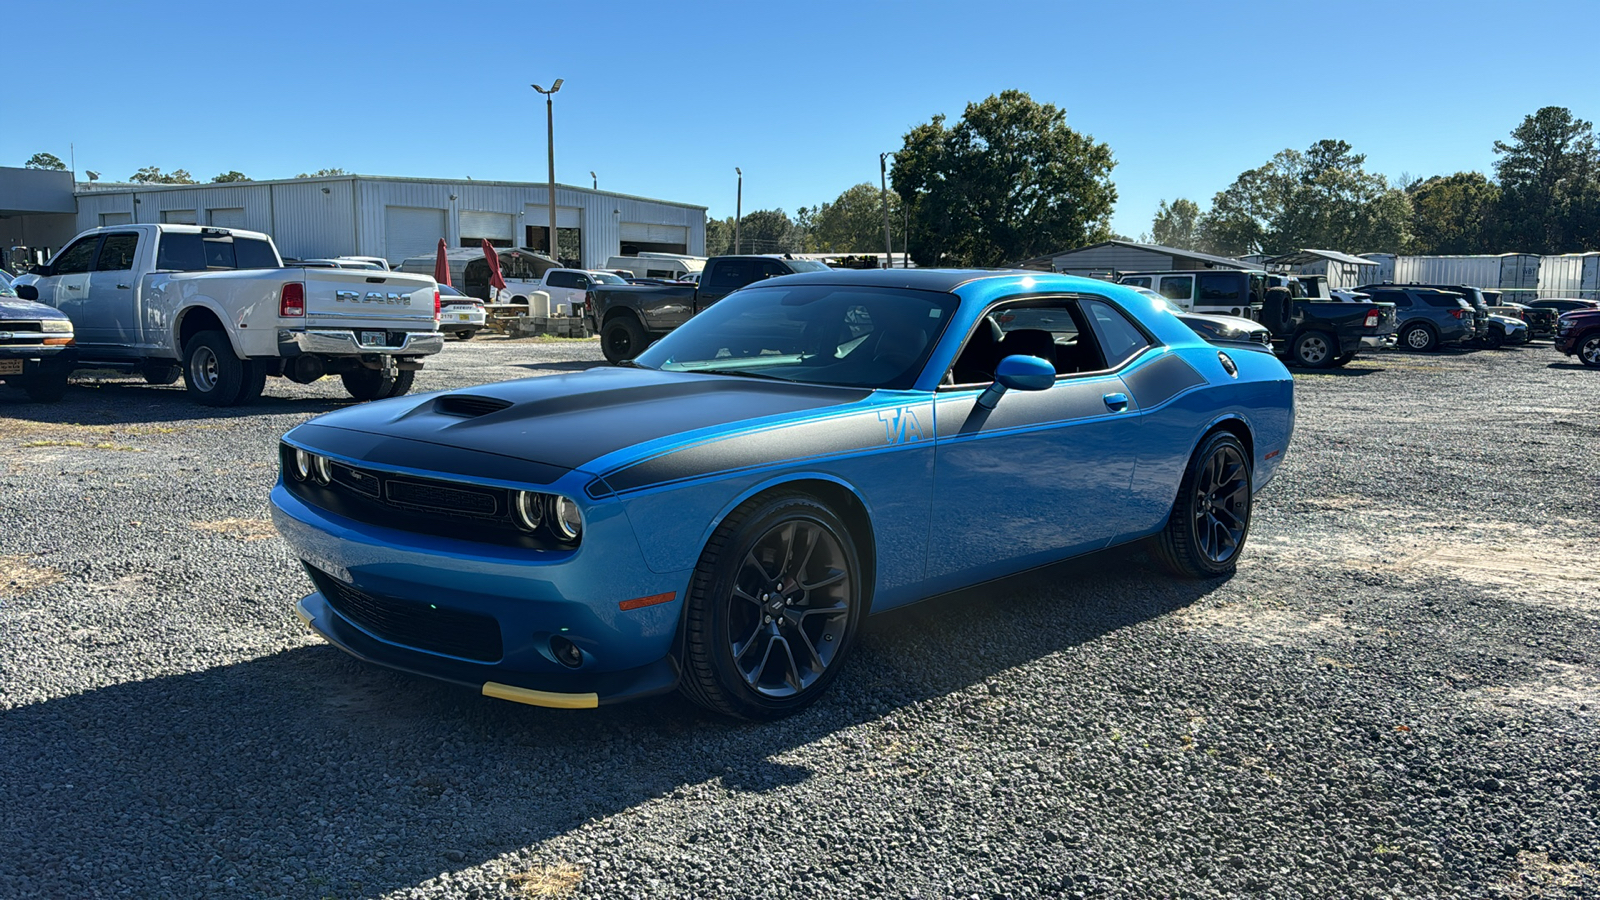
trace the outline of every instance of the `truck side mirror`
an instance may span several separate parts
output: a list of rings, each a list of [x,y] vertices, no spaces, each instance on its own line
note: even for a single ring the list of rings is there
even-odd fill
[[[14,291],[20,299],[30,301],[38,301],[39,295],[37,288],[31,284],[16,285]]]

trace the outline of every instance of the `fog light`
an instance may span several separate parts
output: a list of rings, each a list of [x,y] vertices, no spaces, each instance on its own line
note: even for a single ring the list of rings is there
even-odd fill
[[[533,492],[523,491],[516,491],[513,505],[515,517],[518,525],[521,529],[531,532],[537,530],[543,518],[543,503],[541,495]]]
[[[583,661],[582,651],[571,641],[564,637],[557,635],[550,638],[549,645],[552,656],[563,665],[572,668],[579,668]]]
[[[582,534],[582,518],[577,504],[566,497],[556,496],[553,502],[553,519],[551,526],[557,537],[564,542],[576,542]]]
[[[297,448],[294,451],[294,461],[292,473],[297,480],[304,481],[310,476],[312,467],[312,455],[305,450]]]
[[[331,479],[331,461],[326,457],[318,455],[312,455],[313,470],[316,481],[324,485],[330,484]]]

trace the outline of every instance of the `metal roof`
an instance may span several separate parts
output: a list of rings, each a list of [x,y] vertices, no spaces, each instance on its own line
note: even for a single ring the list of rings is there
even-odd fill
[[[1211,267],[1219,267],[1237,269],[1251,269],[1255,267],[1238,259],[1223,257],[1192,250],[1114,239],[1087,246],[1064,251],[1039,258],[1039,260],[1056,259],[1074,254],[1109,246],[1126,247],[1200,261]]]
[[[1268,259],[1267,263],[1282,265],[1302,265],[1322,259],[1352,265],[1377,267],[1381,264],[1373,260],[1329,250],[1313,249],[1304,249]]]

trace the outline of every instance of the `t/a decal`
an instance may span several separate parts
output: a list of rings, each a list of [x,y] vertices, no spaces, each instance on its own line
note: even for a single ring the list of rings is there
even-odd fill
[[[879,410],[877,415],[886,428],[886,444],[897,444],[921,440],[925,437],[914,409],[907,407],[898,407],[896,408]]]

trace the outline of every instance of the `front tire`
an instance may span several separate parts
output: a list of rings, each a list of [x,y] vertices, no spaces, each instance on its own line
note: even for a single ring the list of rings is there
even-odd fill
[[[236,356],[224,332],[212,330],[195,335],[184,347],[184,376],[187,389],[193,399],[200,404],[215,407],[227,407],[237,403],[245,386],[248,364]]]
[[[601,331],[601,342],[603,353],[608,361],[615,364],[634,358],[644,349],[646,336],[642,325],[628,314],[615,317],[605,322]]]
[[[1295,338],[1291,350],[1292,359],[1301,366],[1318,369],[1332,367],[1337,354],[1337,344],[1332,336],[1324,332],[1311,331],[1302,333]]]
[[[1400,335],[1400,344],[1410,350],[1417,352],[1431,352],[1438,349],[1438,338],[1434,331],[1426,324],[1414,323],[1406,328]]]
[[[834,680],[855,642],[863,612],[862,570],[855,544],[842,520],[831,509],[806,494],[786,493],[747,502],[716,529],[702,554],[686,598],[681,689],[689,699],[715,712],[746,719],[767,720],[792,714],[814,703]]]
[[[1153,555],[1162,566],[1177,575],[1192,578],[1212,578],[1232,573],[1248,536],[1253,500],[1253,475],[1247,451],[1237,437],[1223,430],[1211,434],[1194,453],[1186,470],[1166,528],[1153,540]]]
[[[1576,355],[1584,365],[1594,368],[1600,368],[1600,332],[1588,336],[1580,343]]]

